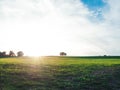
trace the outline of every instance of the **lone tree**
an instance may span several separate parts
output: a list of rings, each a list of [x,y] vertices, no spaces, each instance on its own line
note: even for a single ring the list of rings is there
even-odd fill
[[[15,56],[15,53],[13,51],[9,51],[9,55],[10,57]]]
[[[66,56],[67,54],[68,53],[62,52],[60,52],[60,56]]]
[[[17,54],[18,57],[21,57],[25,54],[21,51],[18,51]]]

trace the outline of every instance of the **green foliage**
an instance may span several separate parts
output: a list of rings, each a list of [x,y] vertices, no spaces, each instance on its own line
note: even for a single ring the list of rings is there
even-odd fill
[[[98,58],[90,58],[62,57],[40,57],[38,58],[1,58],[0,61],[0,90],[119,90],[120,88],[120,59],[113,59],[115,58],[110,59],[102,58],[104,59]]]

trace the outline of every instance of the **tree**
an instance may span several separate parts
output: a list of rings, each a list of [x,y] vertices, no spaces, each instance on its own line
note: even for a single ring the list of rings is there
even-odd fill
[[[4,52],[0,52],[0,56],[3,57],[7,56],[5,50]]]
[[[68,53],[62,52],[60,52],[60,56],[66,56],[67,54]]]
[[[21,57],[25,54],[21,51],[18,51],[17,54],[18,57]]]
[[[15,53],[12,51],[10,51],[9,54],[9,56],[15,56]]]
[[[0,56],[2,56],[2,52],[0,52]]]

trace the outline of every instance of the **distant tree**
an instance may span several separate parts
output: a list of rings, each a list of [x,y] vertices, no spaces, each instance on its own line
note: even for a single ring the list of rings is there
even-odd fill
[[[0,56],[2,56],[2,52],[0,52]]]
[[[107,55],[104,55],[104,57],[107,57]]]
[[[6,51],[2,52],[3,56],[6,56],[6,52],[4,52]]]
[[[15,53],[13,51],[9,51],[9,56],[15,56]]]
[[[21,57],[25,54],[21,51],[18,51],[17,54],[18,57]]]
[[[62,52],[60,52],[60,56],[66,56],[67,54],[68,53]]]
[[[0,52],[0,56],[3,57],[7,56],[5,50],[4,52]]]

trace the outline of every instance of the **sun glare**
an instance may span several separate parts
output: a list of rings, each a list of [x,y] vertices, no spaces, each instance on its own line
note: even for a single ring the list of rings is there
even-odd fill
[[[40,26],[39,26],[37,22],[36,26],[35,24],[31,25],[31,28],[28,29],[31,30],[24,33],[27,34],[29,32],[29,33],[28,37],[30,38],[26,38],[26,36],[27,35],[23,35],[24,40],[23,38],[23,43],[26,43],[23,45],[23,49],[21,49],[26,51],[28,55],[33,56],[41,56],[53,54],[50,52],[57,52],[56,54],[60,52],[62,50],[59,48],[63,48],[61,47],[62,45],[60,44],[64,43],[65,45],[65,37],[61,35],[63,35],[64,34],[63,29],[64,31],[63,27],[65,26],[62,26],[62,22],[63,21],[59,22],[61,20],[57,20],[57,18],[60,18],[56,16],[54,17],[50,16],[52,17],[48,17],[43,20],[43,22],[39,22]],[[35,27],[35,30],[33,30],[34,28]],[[55,21],[54,19],[56,17]],[[53,22],[50,22],[51,21]],[[57,23],[59,24],[56,24]]]

